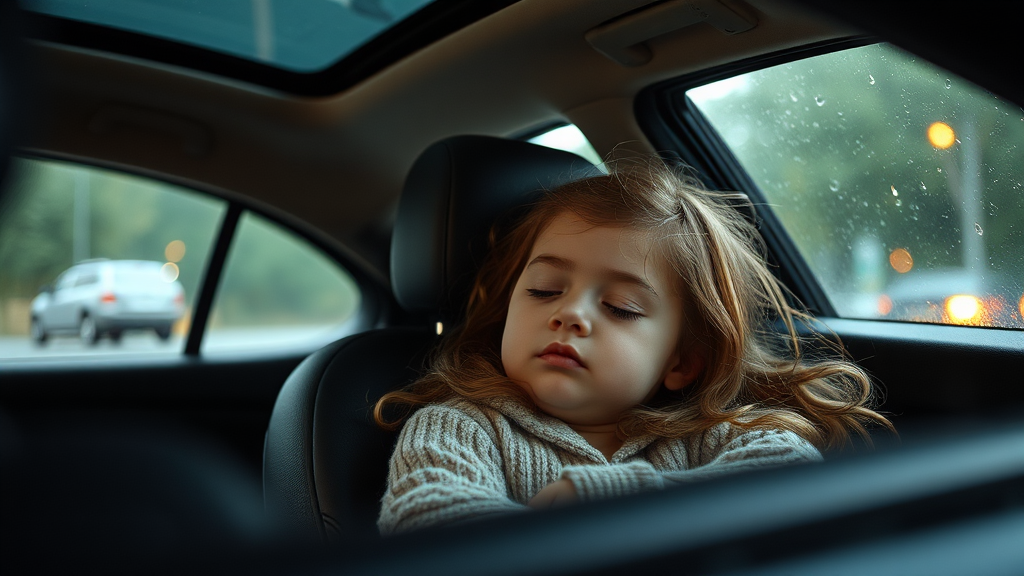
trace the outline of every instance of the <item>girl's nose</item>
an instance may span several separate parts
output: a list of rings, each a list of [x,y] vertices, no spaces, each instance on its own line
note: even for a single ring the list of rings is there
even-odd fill
[[[587,316],[581,309],[579,305],[566,305],[558,308],[549,320],[549,329],[555,331],[562,329],[567,329],[575,333],[579,336],[586,336],[590,334],[592,328],[591,323]]]

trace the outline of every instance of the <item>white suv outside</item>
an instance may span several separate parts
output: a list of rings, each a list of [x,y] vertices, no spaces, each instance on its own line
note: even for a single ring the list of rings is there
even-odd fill
[[[73,266],[61,274],[52,286],[44,287],[31,303],[31,331],[33,340],[40,344],[45,343],[51,335],[63,334],[78,335],[86,344],[94,344],[105,334],[117,343],[125,330],[145,329],[154,330],[161,341],[170,338],[172,326],[184,313],[184,288],[176,279],[176,270],[166,268],[160,262],[132,260],[90,260]]]

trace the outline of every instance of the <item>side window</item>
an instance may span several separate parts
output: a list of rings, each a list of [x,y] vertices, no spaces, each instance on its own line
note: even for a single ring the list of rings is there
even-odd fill
[[[353,278],[307,241],[253,213],[242,215],[223,273],[202,347],[203,354],[308,349],[352,333],[360,304],[360,292]]]
[[[574,153],[588,160],[599,167],[603,167],[603,161],[584,134],[574,124],[569,124],[550,129],[527,140],[528,142],[552,148],[563,150]]]
[[[205,273],[229,204],[223,200],[154,180],[71,163],[37,159],[17,160],[10,201],[0,219],[0,359],[108,358],[135,355],[182,355]],[[270,347],[302,346],[308,351],[347,331],[360,302],[359,291],[349,274],[308,242],[249,212],[242,213],[204,338],[202,352],[229,350],[260,353]]]
[[[56,284],[56,289],[60,290],[62,289],[66,289],[73,286],[77,281],[77,276],[75,270],[69,270],[69,271],[61,275]]]
[[[96,284],[99,282],[99,276],[96,272],[90,271],[82,274],[77,277],[74,284],[75,287],[84,286],[88,286]]]
[[[36,159],[17,160],[11,191],[12,201],[0,217],[0,304],[0,358],[45,358],[102,356],[136,354],[181,354],[184,346],[185,329],[226,203],[173,185],[111,171],[65,162]]]
[[[681,106],[695,106],[756,184],[769,209],[776,215],[840,316],[847,317],[1024,328],[1024,237],[1019,228],[1024,215],[1024,114],[1020,108],[892,47],[878,44],[815,57],[745,74],[687,90]]]

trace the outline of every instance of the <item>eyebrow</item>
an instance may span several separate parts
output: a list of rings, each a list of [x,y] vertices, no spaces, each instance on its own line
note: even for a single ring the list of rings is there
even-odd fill
[[[659,295],[652,285],[639,276],[620,270],[606,268],[601,272],[613,280],[635,285],[659,298]],[[533,259],[527,266],[528,269],[535,264],[546,264],[560,270],[571,272],[576,269],[576,264],[574,261],[556,256],[545,254],[541,254]]]

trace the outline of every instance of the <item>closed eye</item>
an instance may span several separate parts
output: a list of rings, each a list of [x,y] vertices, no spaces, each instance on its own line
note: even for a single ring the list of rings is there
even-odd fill
[[[638,320],[643,317],[643,314],[622,308],[606,303],[603,304],[615,318],[622,320]]]
[[[553,297],[562,293],[559,291],[543,290],[535,289],[526,289],[530,297],[541,299]]]

